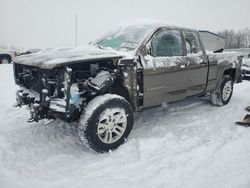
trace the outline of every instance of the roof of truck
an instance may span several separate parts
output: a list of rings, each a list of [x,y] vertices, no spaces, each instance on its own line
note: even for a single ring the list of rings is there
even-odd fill
[[[204,30],[199,30],[199,32],[204,33],[208,33],[212,35],[214,35],[221,38],[226,39],[226,38],[222,36],[217,34],[210,31]]]
[[[156,28],[164,27],[176,29],[181,29],[188,30],[199,31],[197,30],[192,28],[188,28],[172,24],[162,21],[154,19],[143,18],[139,18],[139,19],[128,20],[123,22],[120,24],[114,27],[113,29],[116,29],[117,27],[124,28],[132,26],[141,25],[142,25],[153,26],[151,27],[158,29]]]

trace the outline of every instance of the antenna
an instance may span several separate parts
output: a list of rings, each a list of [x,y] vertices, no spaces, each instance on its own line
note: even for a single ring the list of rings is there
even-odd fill
[[[77,16],[77,12],[75,15],[75,44],[77,48],[78,44],[78,32],[77,29],[78,31],[78,27],[77,23],[78,25]]]

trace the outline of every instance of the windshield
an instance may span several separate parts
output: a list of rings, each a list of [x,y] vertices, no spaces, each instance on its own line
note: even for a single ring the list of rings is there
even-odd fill
[[[103,47],[109,47],[116,50],[121,51],[131,51],[135,50],[138,46],[144,39],[153,29],[153,26],[149,25],[132,25],[134,26],[120,27],[119,27],[112,31],[108,33],[103,37],[93,44],[95,45]]]

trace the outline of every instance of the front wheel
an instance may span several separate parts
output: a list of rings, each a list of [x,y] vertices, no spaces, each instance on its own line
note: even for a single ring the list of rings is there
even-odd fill
[[[80,138],[87,147],[97,152],[107,152],[115,149],[124,143],[130,133],[133,126],[133,121],[134,121],[132,108],[128,102],[122,97],[117,95],[109,94],[104,94],[106,95],[99,96],[90,101],[85,110],[80,120],[79,130],[79,134]]]
[[[233,90],[233,81],[232,77],[228,75],[224,75],[223,79],[219,87],[215,91],[211,93],[211,100],[212,104],[216,105],[217,106],[222,106],[228,104],[232,96]]]

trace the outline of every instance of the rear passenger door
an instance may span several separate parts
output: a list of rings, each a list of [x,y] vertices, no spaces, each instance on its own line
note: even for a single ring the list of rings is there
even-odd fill
[[[185,98],[187,95],[187,79],[188,73],[186,65],[187,64],[186,59],[184,55],[184,44],[183,46],[184,39],[180,31],[172,29],[166,29],[164,28],[155,33],[147,45],[148,53],[147,55],[142,56],[142,61],[144,69],[144,107],[158,105],[164,102],[169,102],[179,100]]]
[[[204,49],[200,41],[198,33],[194,31],[183,31],[183,35],[184,35],[186,50],[187,54],[187,58],[188,64],[187,62],[187,67],[189,71],[188,76],[188,81],[187,86],[188,88],[187,95],[190,96],[202,93],[206,87],[208,68],[208,63],[206,55],[204,51]]]

